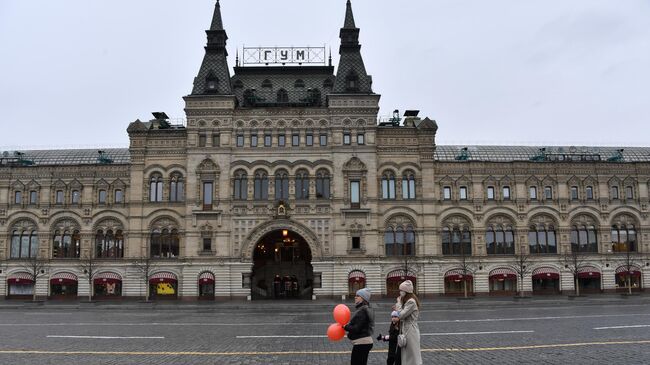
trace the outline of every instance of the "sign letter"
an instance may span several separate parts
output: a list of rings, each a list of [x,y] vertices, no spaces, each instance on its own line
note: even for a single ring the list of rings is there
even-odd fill
[[[270,50],[265,50],[264,53],[264,61],[269,61],[269,57],[272,53],[272,51]]]
[[[303,50],[297,50],[296,53],[296,61],[304,61],[305,59],[305,51]]]
[[[280,60],[283,61],[287,61],[289,59],[289,55],[287,50],[281,50],[280,53]]]

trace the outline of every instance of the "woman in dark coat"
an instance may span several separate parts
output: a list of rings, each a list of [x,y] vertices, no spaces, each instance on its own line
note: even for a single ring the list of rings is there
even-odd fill
[[[374,325],[374,311],[370,306],[371,291],[364,287],[356,292],[355,301],[356,310],[349,322],[344,328],[348,333],[348,337],[353,345],[351,357],[351,365],[367,365],[368,357],[369,353],[373,346],[373,339],[372,337]]]

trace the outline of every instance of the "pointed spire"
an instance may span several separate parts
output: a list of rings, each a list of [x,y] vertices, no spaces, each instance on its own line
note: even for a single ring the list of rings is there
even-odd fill
[[[223,27],[220,4],[217,0],[210,29],[206,31],[207,37],[207,44],[205,48],[206,52],[201,67],[197,76],[194,81],[193,95],[209,94],[222,95],[230,95],[232,92],[230,81],[230,72],[227,61],[228,54],[226,49],[226,45],[228,37]]]
[[[217,0],[215,7],[214,13],[211,25],[210,30],[224,30],[223,25],[221,14],[220,4],[219,0]]]
[[[356,28],[352,9],[351,1],[347,0],[346,11],[344,26],[344,28],[349,29],[354,29]]]

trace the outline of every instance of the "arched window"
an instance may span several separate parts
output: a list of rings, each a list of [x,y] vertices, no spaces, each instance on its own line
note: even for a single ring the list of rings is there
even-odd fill
[[[155,174],[150,177],[149,194],[150,202],[162,202],[163,190],[163,183],[162,176],[158,174]]]
[[[278,171],[275,176],[275,200],[282,200],[286,201],[288,198],[288,188],[289,184],[288,175],[285,171]]]
[[[27,227],[14,230],[11,237],[11,248],[10,257],[14,259],[33,258],[37,256],[38,250],[38,239],[37,232]]]
[[[170,230],[165,228],[161,230],[155,229],[151,235],[151,248],[150,252],[152,258],[175,258],[179,256],[179,243],[180,241],[178,231],[175,229]]]
[[[277,91],[276,97],[276,101],[279,103],[288,103],[289,101],[289,97],[287,92],[285,89],[281,89]]]
[[[330,176],[328,171],[324,170],[317,171],[316,184],[316,198],[321,199],[330,199]]]
[[[395,233],[392,227],[387,227],[389,228],[386,228],[384,237],[385,251],[387,256],[391,256],[394,255],[395,247]]]
[[[273,86],[270,80],[266,79],[262,82],[262,88],[273,88]]]
[[[245,171],[241,170],[235,173],[234,185],[233,189],[234,193],[234,200],[247,200],[247,191],[248,187],[247,180],[247,175]]]
[[[554,226],[550,226],[546,227],[543,225],[536,226],[534,225],[529,228],[528,238],[530,251],[531,254],[557,254],[557,245],[556,232]]]
[[[254,188],[254,200],[264,200],[268,199],[268,177],[265,171],[260,171],[255,173]]]
[[[472,254],[471,234],[468,228],[461,228],[457,226],[452,228],[444,227],[442,233],[442,247],[443,255],[455,255],[468,256]]]
[[[403,174],[402,181],[402,191],[403,199],[408,200],[416,198],[415,191],[415,174],[409,171]]]
[[[313,106],[320,106],[321,104],[321,93],[319,89],[310,89],[309,92],[310,105]]]
[[[182,175],[178,174],[172,174],[170,181],[170,202],[179,202],[184,201],[184,180]]]
[[[405,233],[404,250],[404,254],[409,256],[411,255],[415,255],[415,234],[414,230],[412,226],[407,226],[406,229]]]
[[[386,255],[389,256],[409,256],[415,254],[415,233],[413,227],[409,225],[403,226],[400,225],[394,228],[390,227],[386,228],[384,240]]]
[[[309,176],[308,172],[303,170],[304,171],[300,171],[296,174],[295,183],[295,191],[296,199],[309,199]]]
[[[304,88],[305,86],[305,84],[303,80],[301,79],[297,79],[299,80],[296,80],[294,84],[294,88]]]
[[[590,225],[588,226],[582,225],[580,226],[572,226],[571,235],[571,244],[573,252],[598,252],[597,237],[597,232],[595,227]]]
[[[58,230],[54,232],[53,243],[53,258],[80,258],[80,234],[78,230],[71,231],[66,229],[67,230]]]
[[[324,88],[328,89],[333,87],[333,82],[332,80],[328,78],[329,79],[324,80],[323,85]]]
[[[95,238],[96,258],[122,258],[124,253],[124,236],[122,231],[118,229],[115,233],[111,230],[107,230],[105,233],[103,230],[98,230]]]
[[[611,230],[612,252],[637,252],[637,236],[636,231],[634,225],[624,225],[619,227],[618,225],[614,225]]]
[[[514,234],[511,227],[495,226],[497,227],[489,227],[486,232],[486,237],[487,253],[493,255],[502,255],[513,254],[515,253]]]
[[[388,171],[382,175],[382,199],[395,199],[395,176],[392,172]]]

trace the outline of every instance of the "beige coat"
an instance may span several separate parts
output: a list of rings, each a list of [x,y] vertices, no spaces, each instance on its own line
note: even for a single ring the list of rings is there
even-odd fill
[[[402,333],[406,334],[407,340],[407,345],[405,348],[401,348],[401,365],[423,365],[420,348],[420,332],[418,324],[419,310],[414,299],[410,299],[402,306],[399,300],[396,305],[396,308],[399,312],[400,324]]]

